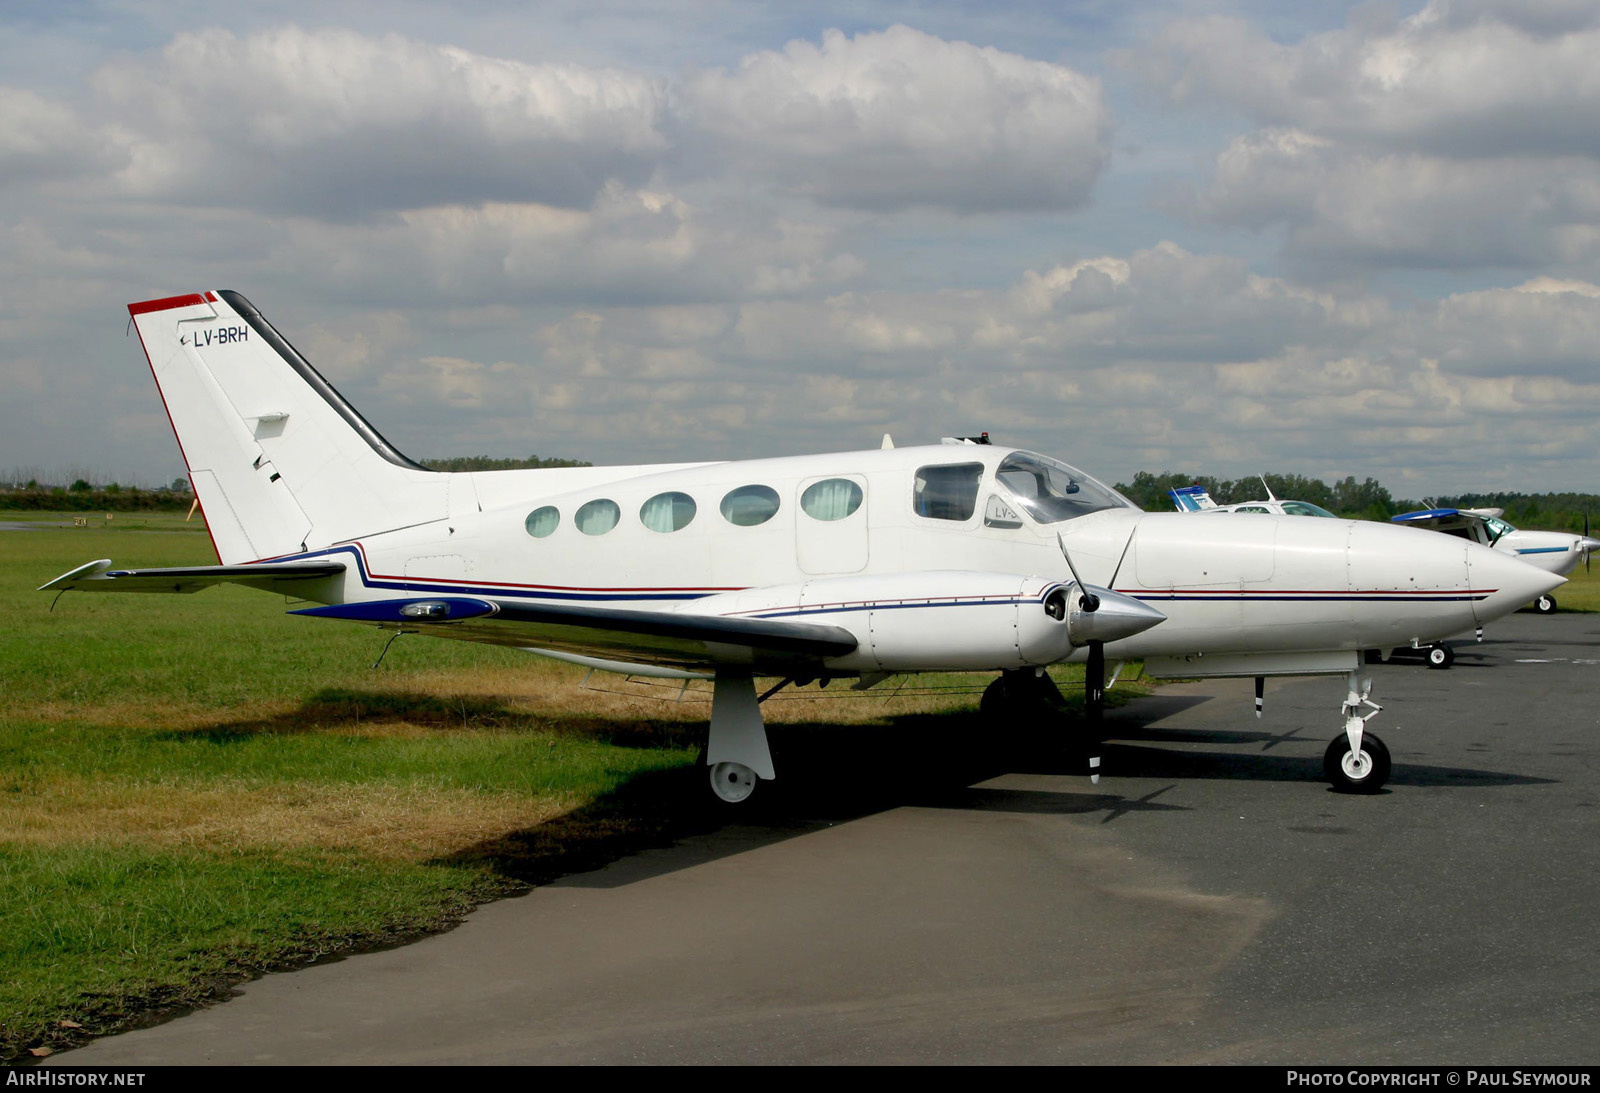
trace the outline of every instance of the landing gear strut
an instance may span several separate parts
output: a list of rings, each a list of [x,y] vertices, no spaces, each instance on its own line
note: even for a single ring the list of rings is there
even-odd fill
[[[1324,755],[1324,773],[1336,791],[1352,793],[1375,793],[1384,785],[1390,775],[1391,761],[1387,747],[1375,734],[1365,731],[1365,723],[1383,709],[1369,699],[1371,680],[1359,680],[1357,672],[1353,671],[1347,675],[1348,691],[1342,710],[1345,720],[1345,731],[1331,741]],[[1362,706],[1370,707],[1372,712],[1364,714],[1359,712]]]

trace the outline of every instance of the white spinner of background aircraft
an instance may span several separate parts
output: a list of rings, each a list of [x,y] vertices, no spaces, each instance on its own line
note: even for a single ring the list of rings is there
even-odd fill
[[[1106,660],[1142,659],[1151,677],[1257,676],[1278,675],[1345,675],[1344,728],[1325,752],[1325,772],[1339,789],[1374,791],[1388,778],[1389,752],[1364,723],[1378,711],[1358,673],[1361,650],[1436,638],[1499,617],[1563,581],[1470,542],[1373,523],[1272,518],[1199,521],[1175,514],[1147,514],[1082,472],[1042,455],[990,445],[939,445],[716,463],[452,473],[428,471],[393,449],[242,295],[219,290],[129,305],[222,565],[131,571],[92,561],[43,586],[48,590],[187,592],[228,581],[321,603],[297,613],[515,647],[600,669],[715,681],[705,760],[716,795],[735,802],[775,775],[754,677],[795,684],[850,677],[866,688],[893,672],[999,671],[984,708],[1012,712],[1034,708],[1051,663],[1086,660],[1088,708],[1101,708]]]
[[[1584,535],[1561,532],[1522,530],[1501,519],[1503,510],[1497,508],[1479,509],[1436,508],[1397,515],[1392,518],[1393,523],[1464,537],[1563,577],[1572,572],[1581,560],[1588,566],[1590,555],[1600,547],[1600,542],[1589,537],[1586,517]],[[1534,601],[1535,609],[1544,614],[1554,613],[1557,606],[1555,598],[1546,591]]]

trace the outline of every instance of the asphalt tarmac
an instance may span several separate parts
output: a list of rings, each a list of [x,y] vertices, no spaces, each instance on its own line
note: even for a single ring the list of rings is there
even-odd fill
[[[1401,663],[1370,666],[1382,712],[1370,725],[1391,747],[1395,772],[1379,796],[1340,796],[1321,780],[1322,751],[1339,726],[1340,680],[1269,681],[1265,719],[1253,718],[1249,680],[1176,684],[1114,711],[1098,787],[1060,758],[1012,771],[960,770],[960,746],[938,740],[941,762],[920,761],[914,734],[774,740],[790,789],[745,821],[487,906],[443,936],[251,982],[225,1004],[92,1044],[51,1062],[111,1065],[178,1063],[1216,1063],[1595,1064],[1600,1051],[1600,615],[1518,615],[1493,625],[1483,645],[1458,640],[1456,666],[1443,672]],[[830,778],[850,792],[807,796],[804,782]]]

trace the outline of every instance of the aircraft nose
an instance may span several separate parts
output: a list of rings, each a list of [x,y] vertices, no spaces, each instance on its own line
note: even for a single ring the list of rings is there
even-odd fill
[[[1093,612],[1082,610],[1080,596],[1070,595],[1072,607],[1069,624],[1070,641],[1075,646],[1082,646],[1091,641],[1111,642],[1127,638],[1143,632],[1164,621],[1167,617],[1164,613],[1142,601],[1106,588],[1088,585],[1083,590],[1099,600],[1099,607]]]
[[[1489,593],[1476,603],[1475,614],[1480,622],[1501,617],[1519,609],[1566,583],[1566,578],[1476,544],[1469,544],[1467,554],[1471,589],[1476,594]]]

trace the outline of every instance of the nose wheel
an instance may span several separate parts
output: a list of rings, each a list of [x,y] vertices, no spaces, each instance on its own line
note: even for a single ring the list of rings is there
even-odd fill
[[[1375,793],[1384,785],[1391,771],[1391,761],[1388,749],[1379,737],[1371,733],[1363,733],[1360,747],[1352,752],[1347,735],[1342,734],[1331,741],[1324,754],[1324,773],[1334,788],[1342,792],[1355,793]]]
[[[1534,606],[1537,613],[1542,614],[1553,614],[1557,608],[1556,600],[1552,595],[1542,595],[1535,601]]]

